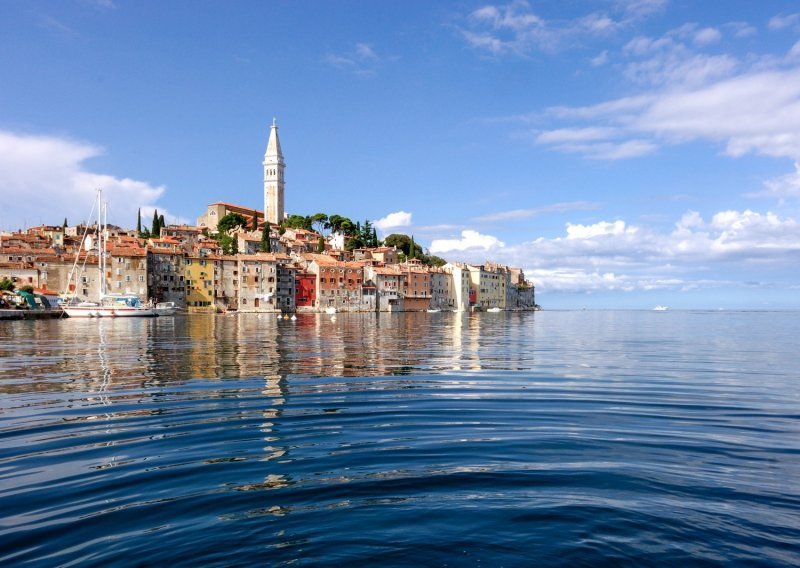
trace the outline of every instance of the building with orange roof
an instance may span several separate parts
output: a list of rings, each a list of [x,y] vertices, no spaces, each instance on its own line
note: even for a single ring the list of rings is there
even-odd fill
[[[216,202],[208,205],[206,213],[197,218],[197,226],[200,230],[205,229],[215,232],[220,219],[226,215],[232,213],[237,213],[245,217],[247,229],[251,228],[253,215],[257,216],[257,226],[263,226],[264,212],[254,208],[231,204],[224,202]]]

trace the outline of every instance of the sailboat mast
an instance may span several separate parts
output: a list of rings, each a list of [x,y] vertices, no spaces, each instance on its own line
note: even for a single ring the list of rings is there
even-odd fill
[[[107,293],[106,274],[106,256],[105,251],[106,247],[105,240],[105,219],[107,216],[107,206],[102,200],[102,190],[98,188],[98,263],[100,282],[100,298],[104,297]]]

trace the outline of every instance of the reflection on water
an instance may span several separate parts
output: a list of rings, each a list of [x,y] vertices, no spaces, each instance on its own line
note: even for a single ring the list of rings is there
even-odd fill
[[[510,370],[530,369],[534,361],[530,347],[534,330],[533,314],[496,314],[479,316],[461,313],[343,314],[334,321],[322,314],[299,315],[295,322],[266,315],[246,314],[235,316],[204,315],[147,319],[33,321],[20,323],[11,341],[3,342],[0,353],[7,374],[19,373],[19,381],[2,381],[0,391],[10,393],[34,389],[49,390],[55,387],[95,392],[99,398],[109,388],[148,388],[182,380],[263,376],[377,376],[446,371],[491,369]],[[0,328],[8,334],[8,325]]]
[[[797,313],[607,312],[540,312],[487,314],[445,313],[301,315],[294,321],[256,314],[113,320],[18,321],[0,325],[0,564],[84,565],[137,564],[398,565],[685,565],[800,564],[796,543],[800,540],[800,394],[795,359],[800,320]]]

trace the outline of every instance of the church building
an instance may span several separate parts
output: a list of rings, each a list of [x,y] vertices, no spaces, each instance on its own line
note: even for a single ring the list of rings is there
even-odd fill
[[[278,135],[278,127],[274,117],[263,162],[264,172],[264,211],[223,202],[216,202],[208,205],[206,213],[197,219],[197,226],[206,227],[212,230],[216,229],[218,221],[228,213],[238,213],[243,215],[246,219],[249,228],[254,213],[258,216],[260,225],[264,219],[264,212],[266,212],[266,220],[273,224],[278,224],[285,218],[284,205],[284,189],[285,185],[284,176],[285,164]]]

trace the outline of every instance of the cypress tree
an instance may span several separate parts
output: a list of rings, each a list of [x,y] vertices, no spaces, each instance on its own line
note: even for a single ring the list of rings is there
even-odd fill
[[[65,232],[65,230],[68,225],[67,218],[65,217],[62,228],[62,232]]]
[[[256,231],[258,227],[258,219],[256,210],[253,210],[252,219],[251,231]]]
[[[141,214],[141,208],[139,208],[137,214],[137,236],[140,237],[142,236]]]
[[[165,220],[163,214],[159,216],[159,229],[160,229],[166,226]]]
[[[409,253],[408,258],[410,259],[415,258],[416,254],[415,248],[416,248],[413,235],[412,234],[409,249]]]
[[[158,213],[157,209],[154,211],[151,229],[151,234],[153,238],[158,238],[160,234],[160,230]]]
[[[269,236],[270,230],[269,223],[265,222],[264,227],[262,234],[260,246],[260,250],[263,252],[271,252],[271,245]]]
[[[378,247],[378,240],[376,230],[377,229],[373,228],[372,233],[372,241],[371,245],[374,249],[374,247]]]

